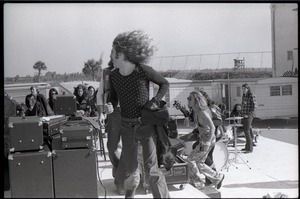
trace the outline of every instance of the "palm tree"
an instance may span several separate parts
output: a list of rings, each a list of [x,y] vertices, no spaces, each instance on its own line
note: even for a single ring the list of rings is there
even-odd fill
[[[33,68],[36,70],[38,70],[38,82],[40,82],[41,69],[42,70],[47,70],[47,67],[44,62],[40,61],[36,62],[33,66]]]
[[[91,76],[93,81],[95,81],[95,77],[96,78],[98,74],[101,69],[102,61],[102,53],[99,61],[95,61],[94,59],[90,59],[86,62],[84,62],[84,69],[83,67],[82,71],[84,74],[84,75],[88,77]]]

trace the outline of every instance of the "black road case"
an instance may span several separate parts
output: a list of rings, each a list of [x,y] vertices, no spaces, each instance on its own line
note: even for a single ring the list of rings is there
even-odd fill
[[[181,190],[185,188],[185,185],[189,182],[188,173],[188,167],[187,163],[183,158],[178,155],[176,155],[176,162],[168,172],[166,169],[163,165],[160,165],[160,168],[164,175],[166,180],[167,185],[180,184],[180,188]],[[144,164],[143,159],[143,150],[141,144],[138,144],[138,167],[140,174],[142,186],[143,186],[145,194],[146,194],[150,191],[149,178],[149,177],[145,172]],[[173,139],[169,138],[170,141],[173,147],[177,149],[177,151],[181,151],[183,149],[184,145],[179,139]]]
[[[9,156],[9,174],[10,180],[11,198],[54,198],[53,180],[52,157],[50,152],[43,150],[44,151],[21,152],[11,153]]]
[[[8,123],[9,131],[9,137],[10,151],[13,152],[28,151],[33,150],[40,150],[43,144],[43,127],[42,120],[37,116],[27,116],[25,117],[9,117],[9,125]]]
[[[82,120],[76,120],[74,121],[68,121],[62,125],[60,132],[62,143],[62,147],[63,149],[82,148],[92,148],[93,146],[93,137],[94,131],[93,127],[88,121]]]
[[[58,95],[56,98],[55,102],[54,100],[54,105],[53,110],[54,108],[54,113],[57,115],[73,115],[75,114],[77,109],[76,106],[76,97],[73,95]]]
[[[18,103],[10,96],[6,93],[4,91],[4,116],[7,117],[16,116],[17,111],[17,107]]]
[[[44,135],[49,135],[51,136],[56,134],[59,133],[61,126],[67,121],[68,117],[63,115],[56,115],[54,116],[42,117],[43,125],[43,131]]]
[[[97,168],[96,155],[94,150],[85,148],[86,149],[75,149],[57,150],[53,151],[54,184],[55,190],[55,198],[98,198],[98,193]]]

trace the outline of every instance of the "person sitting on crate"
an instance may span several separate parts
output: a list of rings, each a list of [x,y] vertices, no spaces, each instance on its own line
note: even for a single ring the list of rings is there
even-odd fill
[[[88,114],[88,106],[87,108],[88,95],[87,90],[85,86],[81,84],[80,84],[76,87],[74,87],[74,93],[73,93],[76,97],[76,106],[77,110],[76,114],[82,116],[84,116]]]
[[[56,99],[57,94],[58,96],[58,92],[55,88],[51,88],[49,91],[49,99],[48,97],[47,101],[49,105],[53,112],[54,108],[53,110],[54,102]]]
[[[230,117],[242,117],[241,112],[242,108],[241,104],[235,104],[233,109],[230,114]],[[238,134],[241,134],[244,130],[244,128],[242,127],[237,127],[236,132],[238,137]],[[252,126],[250,126],[250,134],[252,139],[254,139],[254,135],[253,133]],[[235,120],[237,121],[233,121],[236,123],[241,123],[241,120]],[[256,145],[254,142],[256,141],[253,141],[253,146],[257,146]],[[235,147],[234,141],[233,143],[233,147]]]
[[[188,107],[192,108],[194,121],[197,125],[197,129],[199,133],[197,136],[198,138],[197,142],[194,144],[193,149],[188,156],[187,159],[191,184],[198,188],[203,188],[204,184],[200,177],[200,173],[204,175],[214,185],[217,190],[222,186],[222,182],[225,176],[225,175],[216,171],[206,164],[205,163],[209,153],[215,145],[216,141],[215,130],[215,126],[212,120],[212,115],[211,111],[208,106],[207,102],[204,96],[199,91],[195,91],[191,92],[188,98]]]
[[[44,95],[40,94],[35,86],[31,86],[30,88],[31,94],[27,95],[25,98],[25,102],[27,109],[25,113],[26,116],[35,116],[41,117],[45,116],[54,115],[54,112],[53,112],[48,104],[46,99]]]
[[[94,90],[96,89],[92,86],[89,86],[88,89],[88,93],[87,104],[88,112],[90,117],[94,117],[98,116],[97,101],[97,94],[98,90]]]

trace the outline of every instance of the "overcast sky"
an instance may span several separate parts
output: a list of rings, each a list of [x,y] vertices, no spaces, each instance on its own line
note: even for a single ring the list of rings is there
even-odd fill
[[[256,52],[271,51],[271,19],[270,4],[264,3],[233,4],[217,3],[212,4],[196,3],[150,3],[146,4],[138,3],[78,3],[74,4],[68,3],[23,3],[6,3],[4,7],[4,77],[24,76],[29,75],[33,76],[35,72],[32,67],[36,61],[44,61],[48,71],[62,73],[81,72],[85,62],[89,59],[99,60],[102,51],[103,53],[104,68],[109,60],[112,41],[118,33],[130,30],[141,29],[150,34],[153,38],[158,48],[155,57],[197,54],[244,52]],[[258,66],[261,60],[258,58]]]

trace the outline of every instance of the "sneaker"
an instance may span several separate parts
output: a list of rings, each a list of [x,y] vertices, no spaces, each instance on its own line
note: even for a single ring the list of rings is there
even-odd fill
[[[246,148],[242,148],[244,149],[241,149],[241,151],[247,151]]]
[[[253,152],[248,150],[247,150],[243,152],[246,154],[251,153]]]
[[[206,185],[202,182],[196,182],[191,184],[193,185],[193,186],[198,189],[203,189],[205,186]]]
[[[222,176],[220,181],[221,182],[217,183],[216,187],[217,189],[221,188],[222,184],[223,179],[224,181],[225,175],[223,174],[219,174]]]
[[[116,185],[117,193],[120,195],[125,195],[125,191],[123,186],[119,185]]]
[[[253,146],[257,146],[254,142],[253,145]]]

